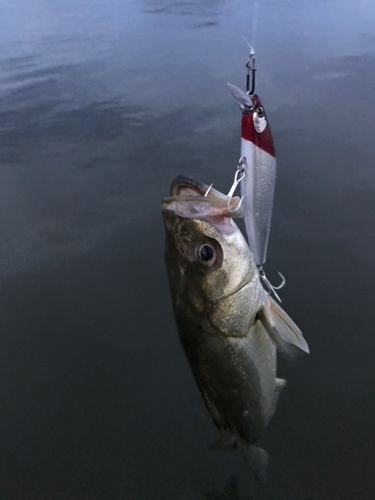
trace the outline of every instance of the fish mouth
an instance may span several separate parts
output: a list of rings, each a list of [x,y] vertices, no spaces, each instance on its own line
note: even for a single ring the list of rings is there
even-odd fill
[[[209,188],[209,186],[204,183],[194,180],[184,175],[178,175],[172,182],[170,188],[170,197],[183,196],[205,196]],[[223,194],[213,189],[220,197],[226,197]]]
[[[225,232],[225,228],[233,225],[231,219],[238,218],[243,216],[239,197],[230,197],[203,183],[194,180],[181,174],[172,181],[170,189],[170,197],[163,199],[162,203],[164,216],[177,216],[185,218],[200,219],[205,220],[218,228],[221,232]]]

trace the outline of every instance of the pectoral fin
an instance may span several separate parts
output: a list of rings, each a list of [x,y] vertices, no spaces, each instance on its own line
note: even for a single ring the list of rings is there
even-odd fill
[[[289,354],[293,354],[289,347],[294,346],[309,354],[309,348],[307,343],[298,327],[282,308],[277,304],[275,300],[268,296],[268,303],[259,311],[258,315],[264,326],[280,350]]]
[[[279,396],[284,387],[286,386],[287,382],[285,379],[277,378],[275,380],[275,393],[273,403],[271,410],[271,416],[273,416],[276,410],[276,407],[278,402]]]

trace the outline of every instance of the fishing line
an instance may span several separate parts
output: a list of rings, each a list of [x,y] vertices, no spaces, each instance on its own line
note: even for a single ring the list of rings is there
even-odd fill
[[[243,35],[242,37],[248,45],[250,50],[249,59],[246,65],[247,71],[246,82],[246,86],[247,94],[250,95],[254,94],[255,88],[255,71],[256,73],[255,64],[255,45],[257,33],[258,24],[259,8],[259,0],[253,0],[253,19],[252,38],[251,45]],[[251,87],[250,84],[250,74],[251,76]]]
[[[251,45],[255,48],[255,44],[257,32],[258,22],[259,2],[259,0],[254,0],[253,5],[253,22],[252,37],[252,41]]]

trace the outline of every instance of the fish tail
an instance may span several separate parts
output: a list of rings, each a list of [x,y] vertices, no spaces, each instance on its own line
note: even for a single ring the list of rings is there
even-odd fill
[[[268,466],[269,460],[268,454],[263,448],[256,446],[251,446],[243,452],[245,459],[255,476],[256,480],[263,482],[266,480],[266,474]]]

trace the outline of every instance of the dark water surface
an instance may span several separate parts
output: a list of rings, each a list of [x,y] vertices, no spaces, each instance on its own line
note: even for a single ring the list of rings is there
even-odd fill
[[[374,258],[375,194],[374,144],[375,130],[375,5],[369,0],[260,0],[256,41],[259,91],[270,119],[277,150],[278,178],[267,269],[271,279],[279,269],[288,279],[282,294],[284,306],[306,335],[312,352],[291,364],[280,360],[279,375],[289,380],[263,442],[271,457],[268,484],[256,485],[240,455],[233,452],[221,453],[207,449],[215,434],[177,339],[163,259],[164,234],[159,205],[173,177],[181,172],[228,191],[239,154],[239,110],[225,88],[227,81],[243,87],[247,48],[240,36],[252,37],[253,4],[244,0],[159,0],[119,1],[0,0],[0,378],[1,382],[0,437],[0,500],[232,500],[373,500],[375,496],[375,262]]]

